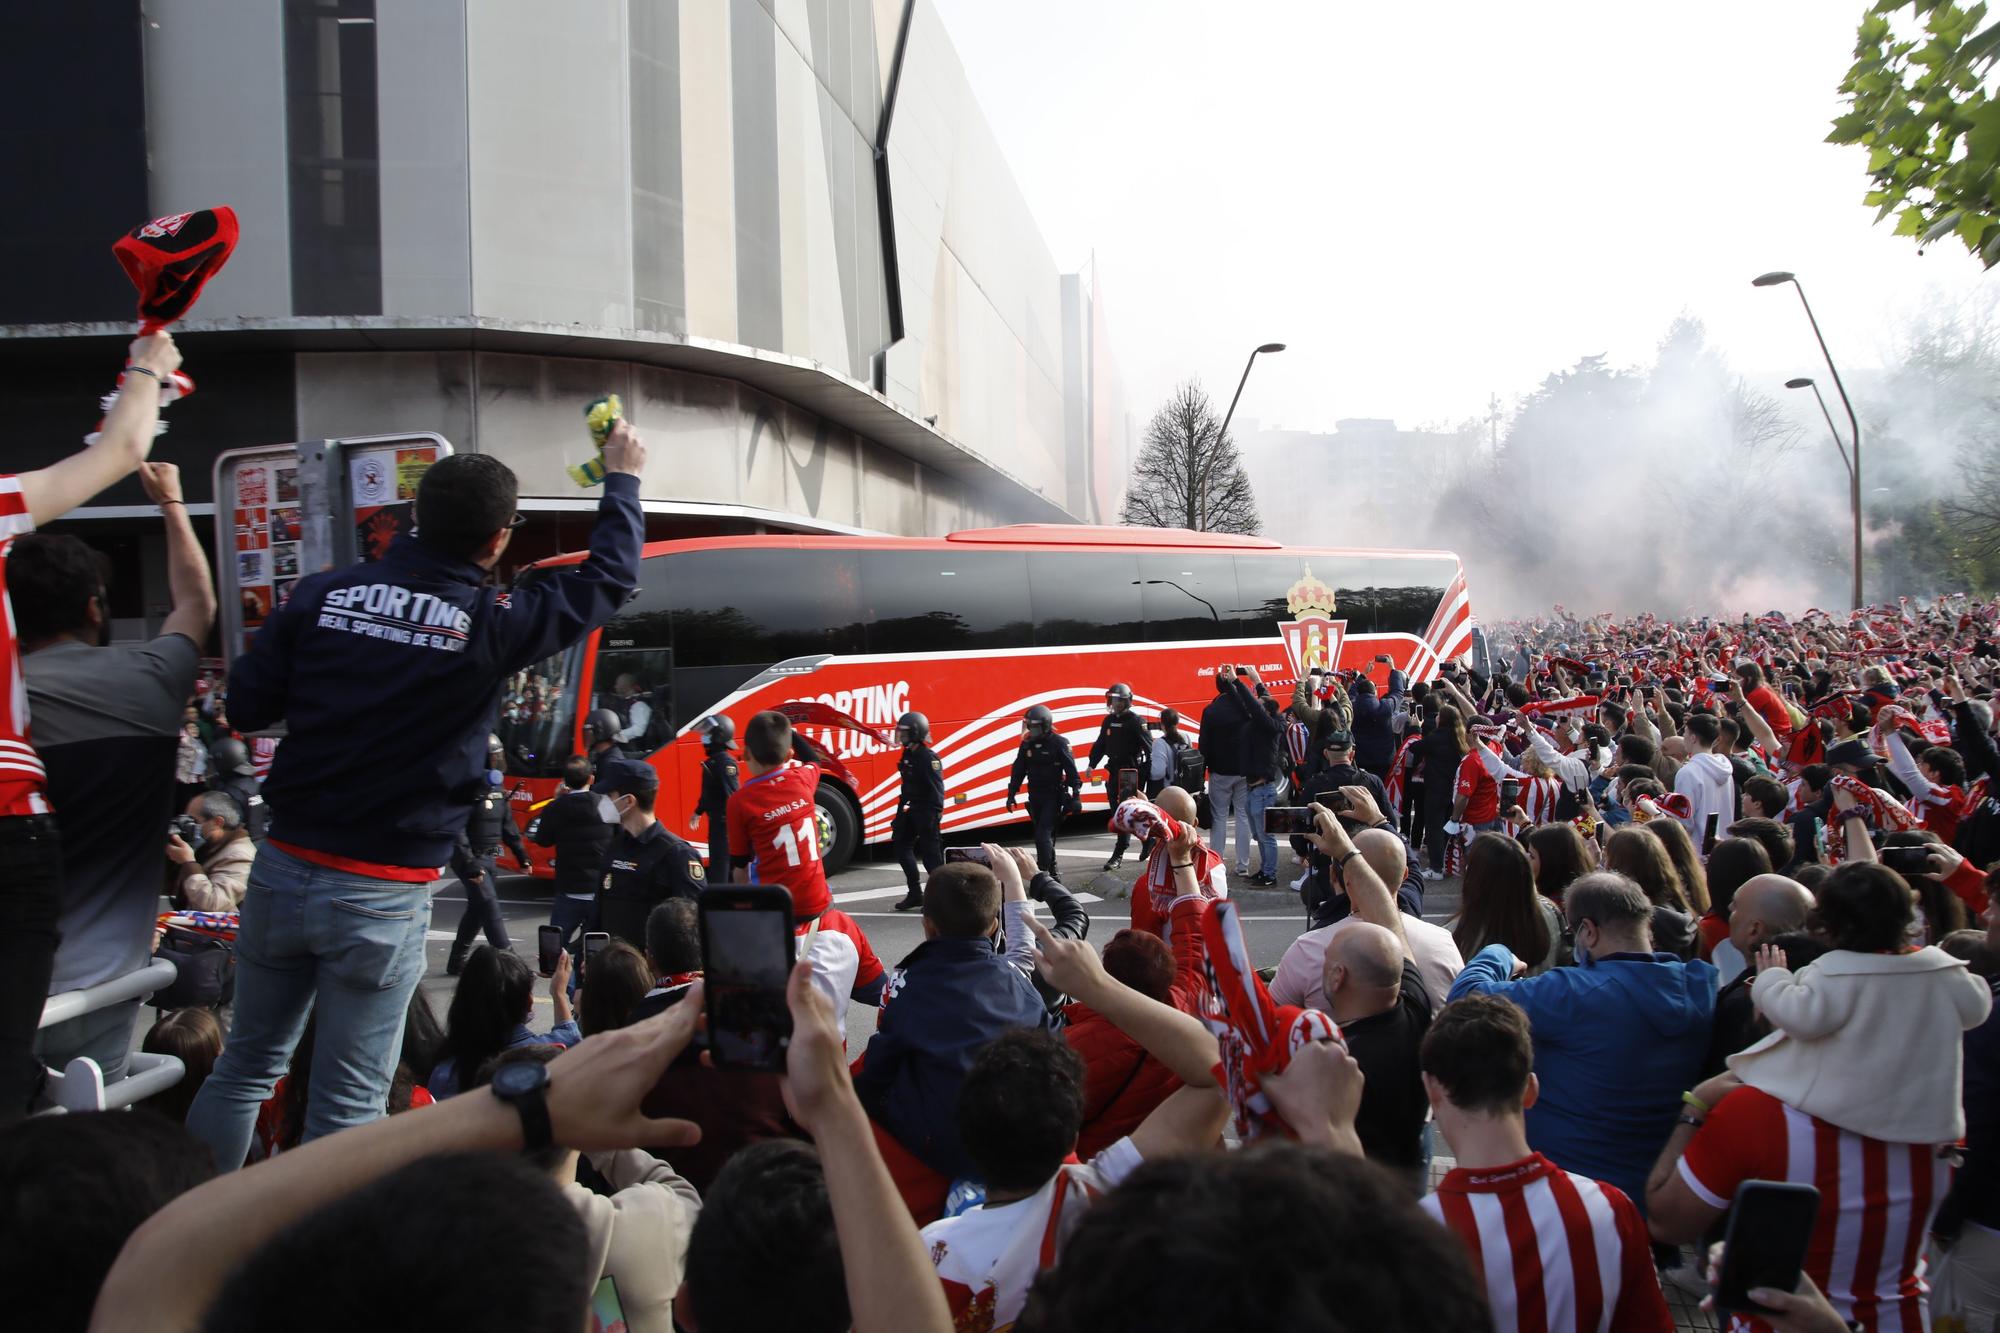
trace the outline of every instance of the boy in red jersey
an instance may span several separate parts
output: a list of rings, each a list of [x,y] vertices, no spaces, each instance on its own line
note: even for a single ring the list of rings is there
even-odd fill
[[[781,713],[767,710],[752,717],[744,732],[744,766],[750,775],[726,801],[726,819],[734,882],[784,886],[792,895],[795,919],[808,920],[820,916],[830,906],[831,896],[822,864],[815,796],[820,771],[815,765],[793,762],[793,736],[790,721]]]

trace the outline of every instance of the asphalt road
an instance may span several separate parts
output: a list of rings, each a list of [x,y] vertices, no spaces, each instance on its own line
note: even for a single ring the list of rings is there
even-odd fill
[[[873,848],[830,881],[834,902],[861,924],[878,956],[891,968],[923,940],[920,914],[893,912],[891,905],[904,895],[903,874],[885,847]],[[1130,919],[1129,890],[1144,864],[1132,854],[1114,873],[1101,870],[1114,840],[1097,816],[1074,820],[1057,843],[1063,878],[1084,904],[1093,921],[1089,939],[1100,944]],[[1277,889],[1256,889],[1232,877],[1232,897],[1240,906],[1248,948],[1255,966],[1275,966],[1304,925],[1302,908],[1286,882],[1301,873],[1296,859],[1281,842],[1281,879]],[[446,955],[465,906],[462,888],[454,877],[435,884],[427,973],[422,985],[441,1019],[448,1008],[453,980],[444,973]],[[532,963],[536,946],[536,927],[549,919],[550,881],[503,874],[498,887],[514,950]],[[853,1003],[846,1026],[851,1050],[873,1033],[875,1008]],[[1438,921],[1456,906],[1455,882],[1428,885],[1427,916]],[[537,1029],[552,1022],[546,991],[537,996]],[[1033,846],[1016,835],[1001,844]]]

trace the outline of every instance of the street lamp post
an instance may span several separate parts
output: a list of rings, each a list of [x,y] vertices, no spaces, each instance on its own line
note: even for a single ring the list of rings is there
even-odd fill
[[[1849,419],[1852,457],[1849,465],[1853,536],[1852,605],[1857,610],[1863,605],[1863,531],[1861,489],[1861,437],[1856,414],[1803,289],[1793,273],[1773,270],[1752,280],[1755,287],[1766,287],[1790,283],[1797,291]],[[1827,412],[1830,429],[1832,424]]]
[[[1200,493],[1198,499],[1200,524],[1205,531],[1207,515],[1208,487],[1216,454],[1226,437],[1226,432],[1256,357],[1260,354],[1274,354],[1286,350],[1286,343],[1271,342],[1256,347],[1250,355],[1217,435],[1216,448],[1212,450],[1207,464],[1203,467],[1200,479]]]
[[[1210,612],[1212,619],[1219,624],[1219,615],[1213,603],[1184,587],[1175,580],[1157,579],[1131,580],[1133,586],[1157,586],[1162,585],[1171,587],[1205,606]]]

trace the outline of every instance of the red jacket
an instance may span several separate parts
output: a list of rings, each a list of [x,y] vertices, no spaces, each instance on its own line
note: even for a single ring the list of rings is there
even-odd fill
[[[1152,1110],[1183,1085],[1179,1079],[1106,1018],[1082,1003],[1067,1005],[1064,1037],[1085,1063],[1084,1121],[1075,1152],[1083,1162],[1134,1131]],[[1172,915],[1176,975],[1169,997],[1174,1006],[1188,1013],[1198,1013],[1204,946],[1198,918],[1203,903],[1190,897],[1176,903]]]

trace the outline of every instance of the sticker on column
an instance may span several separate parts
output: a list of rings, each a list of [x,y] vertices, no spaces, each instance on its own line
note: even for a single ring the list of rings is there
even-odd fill
[[[369,455],[354,460],[349,464],[353,501],[356,507],[391,503],[395,498],[395,481],[391,468],[381,456]]]

